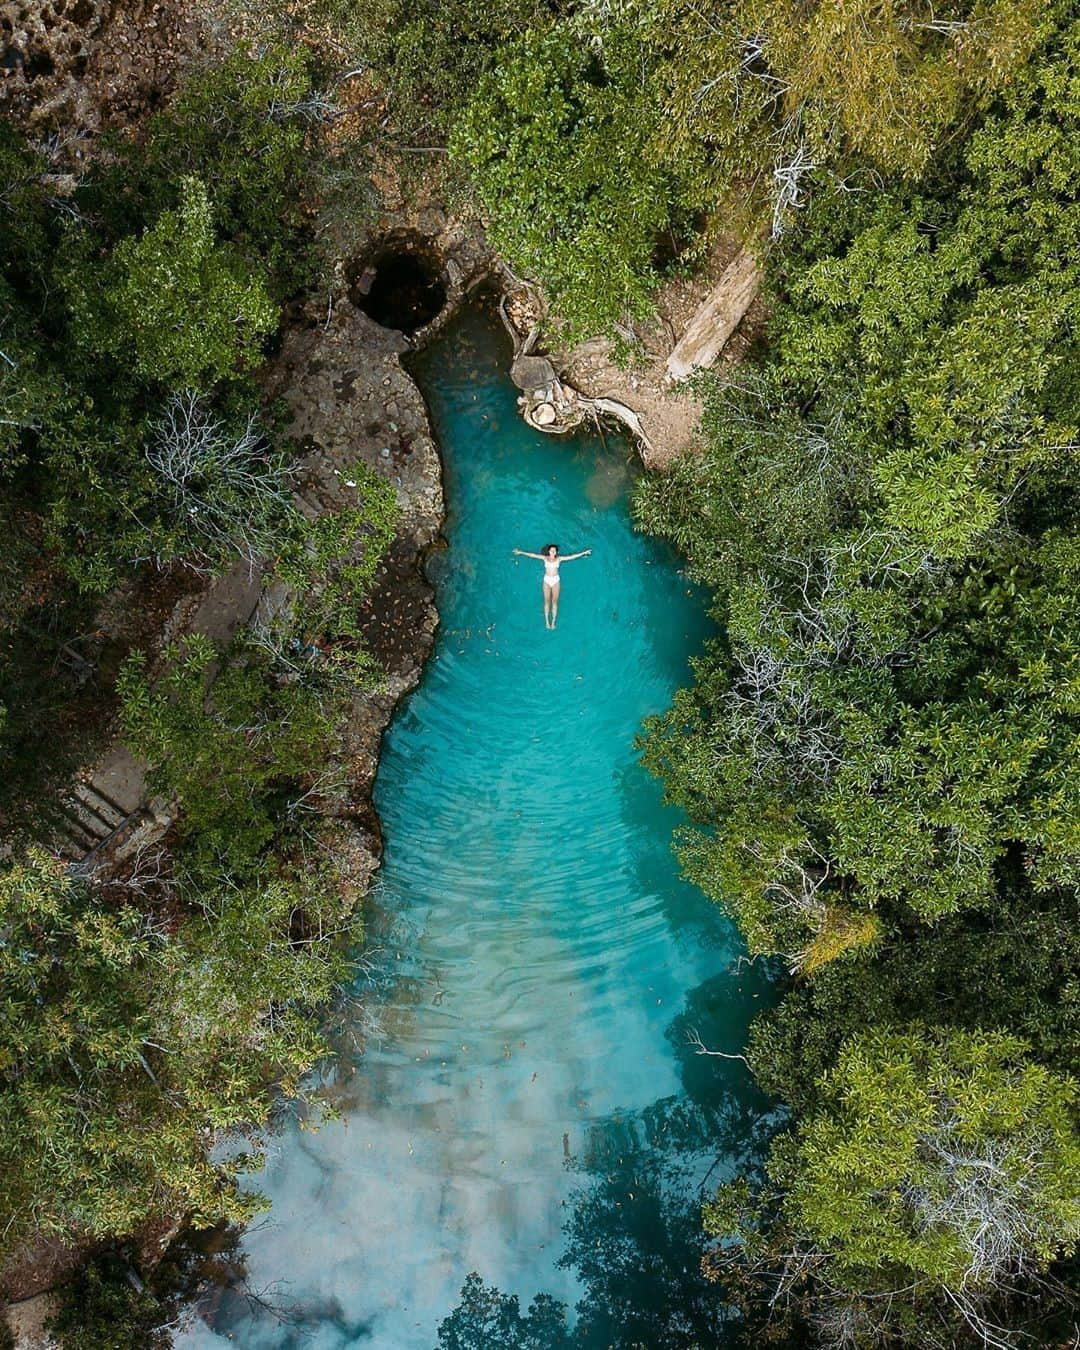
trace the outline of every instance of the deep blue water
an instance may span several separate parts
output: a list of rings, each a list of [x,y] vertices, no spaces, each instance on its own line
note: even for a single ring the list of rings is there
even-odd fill
[[[227,1294],[206,1325],[182,1336],[182,1346],[315,1347],[431,1348],[470,1271],[527,1301],[541,1289],[583,1309],[593,1345],[672,1344],[671,1309],[695,1280],[698,1182],[714,1183],[746,1160],[766,1109],[742,1064],[694,1056],[686,1037],[694,1027],[715,1047],[738,1051],[766,989],[723,914],[679,878],[670,843],[680,817],[638,763],[634,738],[645,715],[664,710],[708,631],[701,596],[686,584],[670,551],[633,531],[627,509],[631,454],[624,443],[586,435],[563,441],[530,432],[517,414],[501,332],[488,315],[472,310],[414,364],[444,453],[448,549],[433,561],[441,623],[435,657],[387,734],[375,793],[387,844],[371,922],[375,980],[358,979],[357,1044],[331,1086],[344,1117],[314,1134],[286,1128],[257,1184],[273,1199],[270,1215],[245,1236],[249,1284],[291,1310],[289,1326]],[[537,551],[548,541],[594,556],[564,565],[559,627],[550,633],[542,623],[540,563],[511,557],[513,546]]]

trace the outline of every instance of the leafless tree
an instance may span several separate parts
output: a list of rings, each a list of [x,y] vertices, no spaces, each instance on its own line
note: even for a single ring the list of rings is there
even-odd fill
[[[886,531],[864,530],[807,554],[779,552],[773,569],[752,579],[758,596],[752,626],[731,654],[734,668],[726,700],[731,725],[752,756],[758,776],[784,774],[804,783],[827,784],[843,760],[843,743],[835,717],[816,694],[819,675],[848,666],[872,669],[906,666],[928,633],[901,633],[890,641],[865,631],[858,605],[851,600],[860,588],[937,579],[945,565],[923,546]]]
[[[832,862],[807,840],[804,847],[810,858],[798,858],[787,849],[775,866],[775,875],[766,888],[766,895],[778,909],[792,913],[805,923],[819,924],[825,916],[827,904],[823,894],[830,880]],[[751,855],[761,859],[761,849],[755,842],[748,842],[743,845]]]
[[[963,1244],[969,1261],[956,1295],[997,1286],[1007,1275],[1024,1272],[1028,1255],[1040,1241],[1034,1222],[1039,1211],[1047,1141],[1033,1135],[1020,1156],[1013,1141],[985,1138],[973,1143],[963,1138],[945,1102],[936,1127],[921,1136],[921,1147],[932,1163],[932,1184],[907,1186],[903,1195],[926,1231],[952,1230]]]
[[[780,238],[786,226],[788,213],[804,204],[803,185],[806,176],[817,167],[805,142],[800,140],[793,148],[781,148],[774,162],[772,175],[773,183],[771,238],[776,241]]]
[[[762,636],[734,651],[735,674],[727,698],[728,710],[748,746],[760,775],[784,770],[801,780],[828,781],[840,761],[838,738],[828,715],[816,704],[811,676],[815,667],[825,664],[806,641],[791,633],[791,617],[769,591],[770,581],[760,578],[765,596],[757,629]]]
[[[292,821],[304,815],[317,817],[321,817],[327,814],[327,799],[340,798],[345,789],[347,774],[343,765],[331,764],[300,792],[286,803],[285,811],[286,817]]]
[[[278,122],[297,120],[313,125],[326,125],[339,119],[345,111],[332,92],[326,89],[313,89],[298,97],[290,90],[291,73],[281,66],[271,75],[270,84],[273,94],[267,107],[267,115],[270,120]]]
[[[186,391],[172,394],[146,448],[146,457],[175,518],[184,522],[189,546],[185,560],[197,570],[207,570],[228,556],[244,559],[253,571],[258,559],[272,549],[278,539],[281,519],[294,509],[289,484],[291,472],[281,457],[270,451],[265,432],[253,413],[238,431],[232,431],[211,413],[198,392]]]
[[[901,16],[898,22],[898,27],[903,31],[922,31],[929,32],[944,36],[955,36],[972,31],[975,27],[970,20],[949,19],[934,17],[925,22],[920,22],[911,17]]]
[[[872,1317],[870,1305],[864,1300],[851,1298],[822,1298],[815,1302],[809,1319],[816,1332],[819,1342],[830,1350],[859,1350],[878,1338],[881,1329],[880,1320]]]

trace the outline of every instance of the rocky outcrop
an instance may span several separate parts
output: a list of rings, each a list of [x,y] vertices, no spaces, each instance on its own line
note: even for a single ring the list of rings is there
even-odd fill
[[[0,0],[0,106],[30,126],[64,125],[67,140],[103,129],[137,123],[174,84],[179,72],[195,52],[205,49],[207,37],[197,7],[172,0]]]
[[[3,73],[1,88],[6,99],[30,102],[68,90],[86,70],[90,55],[113,7],[112,0],[5,0],[0,6],[0,28],[4,35],[4,51],[0,63]]]
[[[56,1300],[51,1293],[42,1293],[12,1305],[6,1309],[6,1320],[18,1350],[56,1350],[57,1344],[45,1329],[45,1323],[56,1313]]]
[[[400,515],[397,534],[359,611],[364,640],[385,673],[380,689],[355,699],[344,734],[344,751],[348,767],[352,813],[367,823],[373,860],[379,853],[378,825],[369,805],[381,736],[398,700],[416,685],[433,642],[437,619],[433,592],[423,573],[424,556],[439,541],[443,512],[441,464],[422,397],[399,359],[410,346],[400,334],[378,326],[349,302],[341,302],[324,325],[292,332],[267,374],[267,394],[287,402],[292,415],[290,432],[306,449],[306,478],[300,493],[314,511],[328,511],[347,502],[349,470],[359,461],[389,480],[395,489]]]

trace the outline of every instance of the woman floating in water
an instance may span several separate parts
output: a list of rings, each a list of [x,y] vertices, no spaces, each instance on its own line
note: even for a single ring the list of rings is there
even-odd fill
[[[543,562],[545,567],[542,583],[545,622],[547,629],[553,629],[556,625],[560,592],[560,581],[559,570],[560,564],[591,555],[591,549],[568,555],[560,555],[556,544],[547,544],[540,555],[515,548],[512,552],[518,556],[529,557]]]

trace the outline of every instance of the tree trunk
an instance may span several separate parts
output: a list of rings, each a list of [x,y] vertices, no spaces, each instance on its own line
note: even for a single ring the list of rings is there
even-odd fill
[[[756,260],[750,252],[744,250],[726,267],[717,285],[697,310],[666,363],[667,374],[672,381],[682,380],[695,370],[707,367],[716,359],[758,293],[760,276]]]

